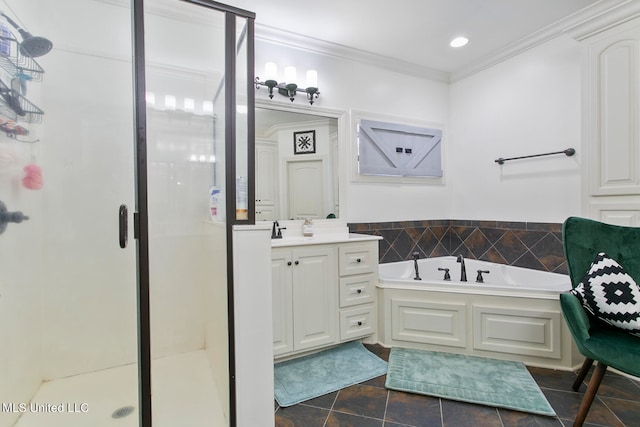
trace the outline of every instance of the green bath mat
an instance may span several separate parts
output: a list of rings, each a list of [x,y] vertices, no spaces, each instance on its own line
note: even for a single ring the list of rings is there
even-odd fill
[[[278,403],[282,407],[290,406],[379,376],[387,373],[387,363],[369,351],[359,341],[354,341],[311,355],[275,364],[274,373],[275,397]]]
[[[455,354],[393,347],[390,352],[386,386],[390,389],[497,407],[543,415],[555,416],[556,414],[523,363],[510,361]]]

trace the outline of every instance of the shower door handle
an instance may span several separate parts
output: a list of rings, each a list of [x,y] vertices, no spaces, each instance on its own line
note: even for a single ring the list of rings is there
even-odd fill
[[[122,204],[119,208],[119,242],[120,248],[127,248],[128,232],[128,210],[126,205]]]

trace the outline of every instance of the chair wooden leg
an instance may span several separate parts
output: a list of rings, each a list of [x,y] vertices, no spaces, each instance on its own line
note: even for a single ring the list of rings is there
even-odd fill
[[[582,427],[594,398],[607,369],[607,366],[599,362],[598,363],[590,380],[586,391],[580,406],[578,413],[574,422],[573,427]]]
[[[577,392],[579,389],[588,372],[592,365],[594,360],[589,358],[586,358],[582,366],[574,383],[573,384],[572,389]]]

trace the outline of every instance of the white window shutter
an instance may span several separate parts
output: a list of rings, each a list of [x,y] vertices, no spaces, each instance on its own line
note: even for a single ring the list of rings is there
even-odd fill
[[[413,176],[418,177],[442,177],[441,152],[442,131],[437,129],[431,129],[405,125],[366,120],[361,120],[359,126],[359,133],[358,137],[359,145],[359,173],[369,175]]]

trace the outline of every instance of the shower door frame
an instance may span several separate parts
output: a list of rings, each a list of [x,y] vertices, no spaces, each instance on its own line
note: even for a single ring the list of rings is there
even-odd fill
[[[212,9],[225,13],[225,72],[224,76],[225,94],[225,167],[226,219],[227,297],[229,369],[229,427],[235,427],[237,418],[236,409],[234,301],[233,258],[233,226],[237,224],[255,224],[255,122],[254,57],[255,13],[210,0],[177,0]],[[135,188],[134,237],[136,242],[138,313],[138,369],[140,417],[140,427],[152,427],[151,355],[150,292],[148,197],[148,178],[146,98],[144,12],[144,0],[132,0],[133,72],[135,142]],[[236,100],[236,58],[237,54],[236,25],[237,18],[246,18],[247,80],[247,130],[248,218],[240,221],[236,217]]]

